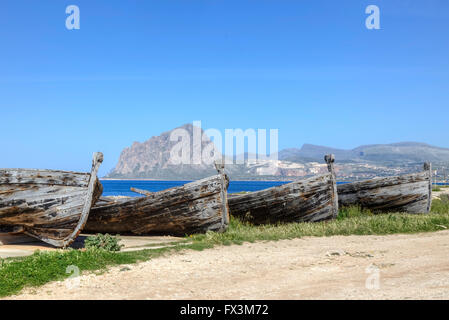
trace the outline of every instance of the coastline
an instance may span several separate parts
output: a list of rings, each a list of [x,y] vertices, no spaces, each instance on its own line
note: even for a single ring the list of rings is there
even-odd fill
[[[116,178],[99,178],[100,181],[181,181],[179,182],[186,181],[196,181],[194,180],[173,180],[159,179],[155,179],[141,178],[143,179],[135,178],[122,179]]]
[[[185,180],[178,180],[158,179],[150,179],[144,178],[140,179],[136,178],[123,179],[115,178],[99,178],[100,181],[174,181],[172,182],[180,181],[178,182],[193,181],[200,180],[201,178],[200,179],[192,180],[191,179]],[[265,182],[291,182],[299,179],[278,180],[247,180],[233,179],[230,181],[249,182],[258,182],[256,181]]]

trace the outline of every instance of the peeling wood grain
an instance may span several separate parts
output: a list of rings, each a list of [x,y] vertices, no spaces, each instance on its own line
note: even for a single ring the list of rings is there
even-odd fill
[[[222,231],[226,229],[229,223],[229,215],[227,203],[227,177],[223,172],[218,175],[159,192],[150,192],[147,196],[138,198],[120,198],[114,201],[110,199],[102,199],[92,210],[85,228],[85,232],[121,234],[162,234],[181,235],[211,231]]]
[[[336,189],[335,175],[333,169],[334,155],[328,155],[325,159],[328,164],[329,174],[322,175],[255,192],[240,195],[236,195],[229,198],[229,206],[231,215],[238,217],[255,224],[286,222],[291,222],[320,221],[335,218],[338,212],[338,197]]]
[[[429,180],[428,191],[428,195],[427,208],[426,212],[430,212],[431,208],[432,198],[433,200],[432,193],[432,166],[430,162],[426,162],[425,164],[424,162],[424,167],[423,167],[425,172],[428,172]]]
[[[376,178],[364,181],[338,185],[338,193],[340,206],[345,206],[358,205],[364,208],[370,209],[376,212],[393,212],[393,211],[410,213],[414,214],[419,213],[427,213],[430,211],[432,198],[432,183],[431,164],[425,163],[423,172],[399,176]]]
[[[226,230],[228,226],[230,221],[229,212],[230,212],[228,203],[228,199],[227,190],[229,186],[230,181],[228,176],[225,174],[225,170],[224,159],[221,160],[223,161],[216,161],[214,164],[217,171],[221,177],[223,187],[221,191],[221,198],[226,200],[222,202],[222,225],[220,229],[217,231],[221,232]]]
[[[0,231],[5,232],[23,233],[39,239],[57,247],[65,247],[74,241],[83,228],[93,203],[99,198],[102,192],[102,186],[97,177],[97,172],[103,160],[103,156],[100,152],[94,154],[91,173],[79,173],[60,171],[21,169],[0,169]]]
[[[84,173],[52,170],[26,169],[0,169],[0,185],[4,184],[11,185],[15,184],[50,185],[70,186],[79,187],[87,187],[89,182],[89,176]]]
[[[332,182],[333,188],[332,192],[333,210],[333,218],[336,218],[338,215],[338,208],[339,210],[338,200],[337,183],[336,176],[334,168],[335,156],[332,154],[330,154],[325,156],[325,162],[327,163],[328,169],[332,176]]]

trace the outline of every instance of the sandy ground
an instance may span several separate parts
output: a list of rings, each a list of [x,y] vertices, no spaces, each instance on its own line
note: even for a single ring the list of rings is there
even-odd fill
[[[441,197],[440,196],[444,194],[448,194],[449,196],[449,188],[441,188],[441,191],[433,191],[432,194],[432,199],[436,199]]]
[[[435,233],[383,236],[339,236],[324,238],[309,238],[229,246],[202,251],[186,251],[180,254],[159,258],[139,264],[114,268],[101,275],[88,274],[61,282],[54,282],[37,289],[27,289],[19,296],[9,297],[15,299],[449,299],[449,230]]]
[[[1,234],[0,232],[0,258],[28,256],[33,254],[35,250],[48,251],[58,250],[52,246],[33,238],[23,235],[17,235]],[[172,245],[172,243],[184,239],[180,238],[167,236],[119,236],[121,245],[123,245],[122,251],[133,251],[145,249],[154,249]],[[85,239],[89,235],[80,235],[71,246],[73,248],[83,248]]]

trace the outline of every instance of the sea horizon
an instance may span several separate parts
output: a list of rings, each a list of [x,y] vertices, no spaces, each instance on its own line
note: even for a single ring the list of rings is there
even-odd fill
[[[103,196],[123,196],[138,197],[142,195],[130,190],[131,188],[135,188],[152,192],[156,192],[179,186],[195,181],[196,180],[173,180],[129,179],[100,179],[104,188],[103,192]],[[228,189],[228,193],[251,192],[262,190],[278,186],[295,181],[295,180],[282,181],[270,180],[231,180]],[[337,181],[337,185],[348,183],[347,181]],[[441,183],[437,182],[436,185],[449,185],[446,183]]]
[[[103,196],[125,196],[138,197],[143,195],[131,191],[131,188],[135,188],[152,192],[156,192],[179,186],[195,181],[196,180],[152,180],[122,179],[106,180],[100,179],[103,185]],[[231,180],[228,189],[228,193],[251,192],[262,190],[293,182],[294,180],[283,181],[263,180]],[[348,183],[346,182],[337,182],[337,184]]]

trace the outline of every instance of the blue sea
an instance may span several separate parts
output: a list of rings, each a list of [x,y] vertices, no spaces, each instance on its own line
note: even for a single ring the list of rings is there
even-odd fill
[[[192,181],[153,181],[131,180],[101,180],[104,189],[103,196],[132,196],[136,197],[141,195],[129,190],[132,187],[153,192],[161,191],[170,188],[183,185]],[[244,191],[249,191],[249,192],[261,190],[276,186],[282,185],[291,181],[231,181],[228,189],[228,193],[236,193]],[[446,185],[443,183],[438,183],[438,185]],[[337,182],[338,185],[345,182]]]
[[[119,180],[101,180],[104,189],[103,196],[140,196],[140,195],[129,190],[132,187],[153,192],[161,191],[170,188],[183,185],[192,181],[163,181]],[[228,193],[233,193],[245,191],[256,191],[266,189],[274,186],[278,186],[290,182],[288,181],[231,181],[228,189]]]

